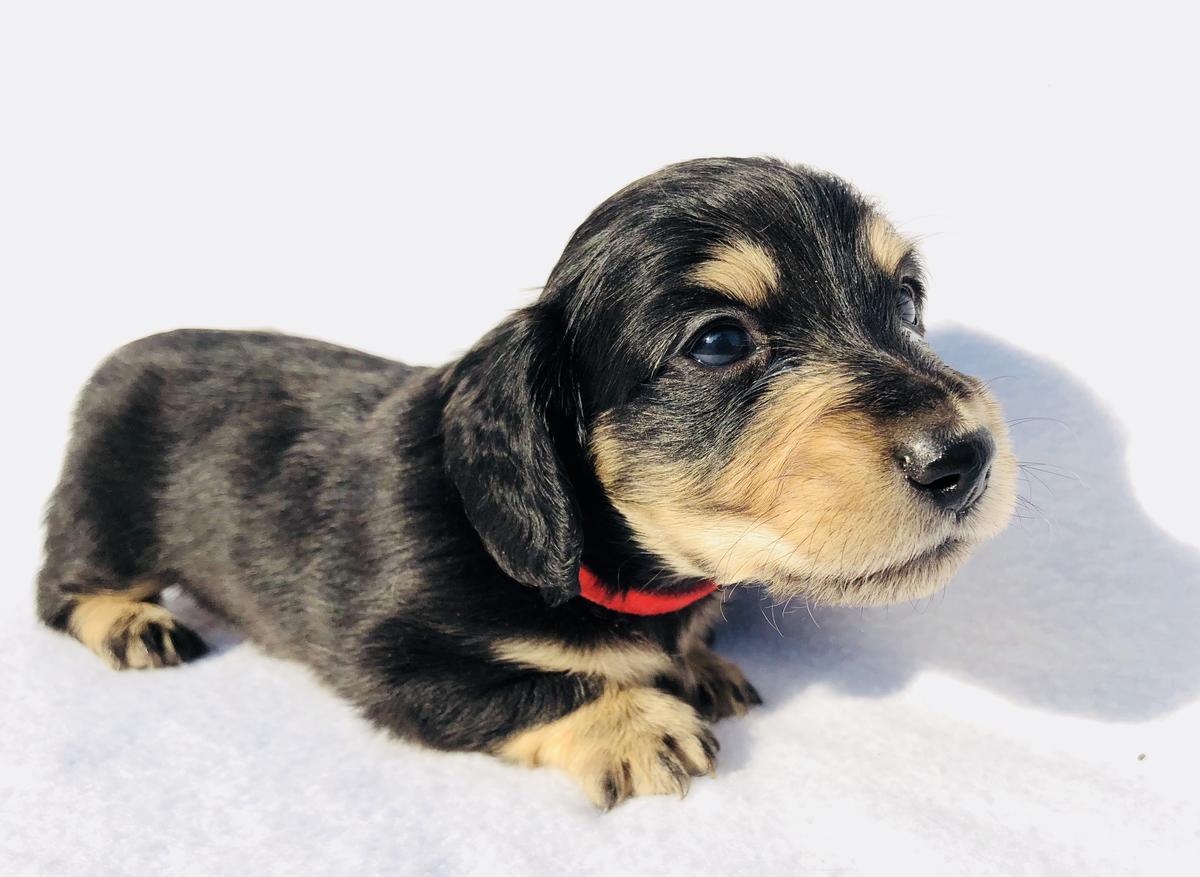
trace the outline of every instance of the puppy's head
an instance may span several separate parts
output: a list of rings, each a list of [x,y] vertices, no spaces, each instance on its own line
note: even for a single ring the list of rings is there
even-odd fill
[[[1015,503],[1015,464],[999,408],[983,384],[942,364],[923,338],[924,283],[915,250],[875,208],[837,178],[770,160],[721,159],[684,162],[639,181],[606,201],[575,233],[539,301],[474,351],[484,359],[460,374],[450,407],[490,410],[493,453],[479,457],[478,429],[455,440],[449,417],[449,465],[477,528],[510,575],[571,594],[583,539],[562,459],[564,442],[580,444],[609,500],[645,551],[678,577],[765,583],[774,594],[856,606],[924,596],[944,584],[975,544],[1002,530]],[[474,449],[474,459],[457,458],[453,448],[464,441]]]

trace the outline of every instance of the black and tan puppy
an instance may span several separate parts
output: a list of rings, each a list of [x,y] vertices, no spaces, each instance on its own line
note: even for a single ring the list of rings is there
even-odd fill
[[[717,747],[708,723],[758,702],[753,687],[706,645],[719,601],[714,585],[760,582],[775,596],[863,606],[920,597],[943,585],[975,544],[1003,528],[1014,501],[1015,464],[997,406],[982,383],[942,364],[922,338],[923,281],[912,248],[868,202],[835,177],[771,160],[714,159],[670,166],[609,198],[576,232],[537,302],[504,322],[459,360],[440,368],[416,368],[317,342],[266,333],[179,331],[132,343],[104,362],[82,395],[64,471],[48,512],[47,558],[39,582],[40,615],[118,668],[172,665],[201,654],[205,646],[156,601],[160,590],[176,583],[273,653],[304,661],[377,724],[434,748],[487,751],[519,763],[564,768],[604,807],[631,795],[676,792],[713,767]]]

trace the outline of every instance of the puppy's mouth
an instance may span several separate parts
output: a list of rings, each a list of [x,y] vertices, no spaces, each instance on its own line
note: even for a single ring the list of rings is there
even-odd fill
[[[863,578],[882,576],[900,576],[918,573],[941,561],[950,556],[955,552],[966,548],[966,543],[964,539],[957,537],[950,537],[932,548],[924,551],[912,558],[902,562],[888,566]]]
[[[822,603],[846,606],[868,606],[889,604],[927,595],[942,587],[971,553],[972,543],[959,536],[952,536],[912,557],[867,573],[852,575],[824,575],[811,577],[800,586],[802,592]],[[790,585],[787,592],[794,593]]]

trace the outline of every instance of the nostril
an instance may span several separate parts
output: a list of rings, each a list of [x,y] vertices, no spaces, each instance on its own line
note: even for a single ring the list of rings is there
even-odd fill
[[[904,444],[898,455],[897,462],[911,486],[946,511],[962,513],[980,497],[986,488],[995,446],[989,432],[979,431],[965,436],[950,438],[927,435],[918,436]]]
[[[958,485],[961,479],[960,474],[950,474],[935,479],[934,481],[927,483],[916,482],[919,487],[934,492],[938,492],[952,489]]]

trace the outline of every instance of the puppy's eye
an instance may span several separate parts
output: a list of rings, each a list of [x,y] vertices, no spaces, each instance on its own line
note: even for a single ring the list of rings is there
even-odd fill
[[[742,326],[725,323],[707,326],[695,338],[688,349],[688,355],[697,362],[707,366],[717,367],[729,365],[746,357],[752,352],[754,346],[749,334]]]
[[[902,322],[911,327],[916,327],[918,323],[918,312],[916,301],[918,292],[914,281],[906,279],[901,281],[901,289],[897,296],[896,302],[897,314]]]

